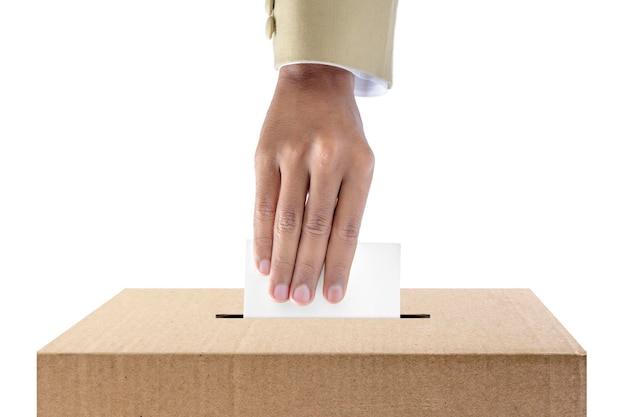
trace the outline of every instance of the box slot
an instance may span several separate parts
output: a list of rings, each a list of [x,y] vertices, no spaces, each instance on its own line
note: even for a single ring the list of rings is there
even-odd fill
[[[417,319],[430,318],[430,314],[401,314],[400,317],[402,319]],[[219,319],[241,319],[243,318],[243,314],[216,314],[216,318]]]

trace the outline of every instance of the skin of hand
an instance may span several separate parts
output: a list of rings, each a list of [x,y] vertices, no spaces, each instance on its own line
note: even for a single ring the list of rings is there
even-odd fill
[[[322,268],[324,268],[324,297],[331,303],[339,303],[345,296],[350,270],[357,245],[362,218],[374,171],[374,155],[364,135],[361,117],[354,96],[354,75],[347,70],[323,64],[294,64],[281,67],[274,95],[264,121],[255,155],[256,191],[254,213],[254,254],[257,270],[262,274],[270,276],[268,292],[275,302],[291,301],[298,305],[306,305],[313,301]]]

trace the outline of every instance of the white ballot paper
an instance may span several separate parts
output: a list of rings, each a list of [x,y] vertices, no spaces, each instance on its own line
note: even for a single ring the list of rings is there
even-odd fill
[[[252,241],[248,239],[247,246],[246,272],[244,294],[244,318],[400,318],[400,243],[358,243],[351,270],[345,298],[339,303],[333,304],[326,301],[322,294],[323,284],[323,272],[318,284],[314,301],[306,306],[298,306],[289,301],[282,303],[273,302],[268,293],[269,277],[258,273],[255,266],[253,254]]]

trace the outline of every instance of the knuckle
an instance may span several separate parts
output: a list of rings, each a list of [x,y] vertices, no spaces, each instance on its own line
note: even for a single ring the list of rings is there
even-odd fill
[[[293,264],[290,262],[282,260],[272,260],[272,276],[273,280],[277,283],[282,283],[291,281],[291,277],[293,270]]]
[[[305,158],[305,152],[306,148],[300,143],[287,143],[279,149],[278,154],[278,158],[282,165],[290,167],[294,167],[301,166],[304,158]]]
[[[361,172],[365,175],[371,176],[373,174],[375,163],[375,159],[374,155],[372,151],[368,146],[361,152],[360,152],[358,156],[354,158],[354,164],[357,170]]]
[[[337,237],[342,241],[348,244],[352,244],[356,243],[359,234],[360,226],[359,222],[355,220],[348,220],[340,223],[337,228]]]
[[[274,165],[275,163],[275,153],[269,149],[259,146],[255,152],[254,159],[254,163],[257,170],[265,170]]]
[[[299,223],[298,215],[294,209],[284,209],[279,211],[277,220],[276,225],[276,231],[279,233],[293,233],[298,230]]]
[[[303,226],[303,233],[311,237],[324,237],[329,236],[332,225],[332,219],[327,215],[323,213],[316,213],[307,219]]]
[[[338,283],[342,283],[346,281],[350,271],[351,266],[349,262],[341,261],[340,262],[333,264],[332,267],[328,268],[329,272],[328,277],[329,282],[333,284]]]
[[[311,282],[318,278],[319,278],[319,274],[318,270],[312,263],[304,261],[299,261],[296,266],[296,270],[294,275],[297,275],[299,281],[307,282]]]
[[[271,250],[273,242],[273,239],[270,237],[264,237],[258,236],[254,238],[254,244],[255,248],[263,250]]]
[[[331,168],[337,165],[343,158],[335,140],[318,140],[315,145],[312,154],[314,164],[323,169]]]
[[[255,211],[255,218],[259,220],[272,220],[275,218],[276,212],[274,205],[268,201],[262,201],[257,204]]]

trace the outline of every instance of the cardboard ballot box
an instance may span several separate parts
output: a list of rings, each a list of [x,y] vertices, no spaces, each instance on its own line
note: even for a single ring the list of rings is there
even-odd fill
[[[529,289],[401,289],[402,319],[242,319],[243,289],[126,289],[37,352],[38,417],[264,417],[403,416],[446,417],[479,416],[577,417],[586,415],[586,352]]]

